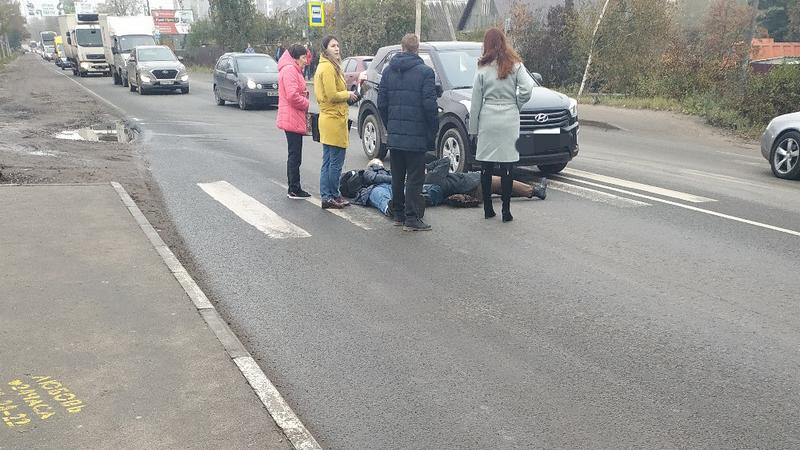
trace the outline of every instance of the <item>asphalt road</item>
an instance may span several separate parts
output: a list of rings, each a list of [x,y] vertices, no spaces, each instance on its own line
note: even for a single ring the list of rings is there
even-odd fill
[[[140,96],[111,85],[109,77],[75,80],[120,108],[141,126],[151,171],[164,193],[168,213],[185,244],[196,276],[300,418],[324,447],[334,449],[698,448],[797,448],[800,444],[800,278],[798,274],[800,183],[774,179],[755,145],[735,143],[692,121],[665,114],[586,108],[592,115],[624,128],[613,132],[585,126],[581,133],[581,153],[549,193],[547,200],[514,200],[512,224],[483,218],[481,209],[430,208],[425,217],[435,230],[428,233],[403,233],[374,210],[353,206],[337,216],[309,202],[286,199],[285,138],[275,127],[275,110],[248,111],[214,105],[210,84],[193,79],[190,94]],[[221,180],[307,233],[307,237],[276,239],[257,229],[208,193]],[[317,196],[321,147],[309,139],[304,142],[303,187]],[[362,168],[367,161],[353,131],[345,168]],[[521,179],[536,179],[536,172],[524,172]]]

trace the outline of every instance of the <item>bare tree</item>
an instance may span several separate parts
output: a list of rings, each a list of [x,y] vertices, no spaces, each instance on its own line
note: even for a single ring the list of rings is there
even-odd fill
[[[126,16],[137,15],[143,12],[143,0],[108,0],[102,5],[98,6],[98,12],[116,16]]]

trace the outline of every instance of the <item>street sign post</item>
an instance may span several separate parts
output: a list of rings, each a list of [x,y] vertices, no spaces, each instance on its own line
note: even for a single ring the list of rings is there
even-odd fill
[[[324,27],[325,25],[324,4],[320,1],[308,1],[308,11],[309,27]]]

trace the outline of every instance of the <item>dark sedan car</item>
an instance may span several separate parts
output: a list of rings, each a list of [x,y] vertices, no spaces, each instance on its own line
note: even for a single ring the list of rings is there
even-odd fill
[[[420,44],[419,54],[425,63],[434,69],[441,96],[438,101],[440,116],[440,124],[433,151],[438,157],[449,156],[454,171],[470,170],[474,161],[476,143],[470,141],[467,133],[473,83],[481,50],[481,44],[468,42],[436,42]],[[564,169],[569,161],[578,154],[578,131],[577,102],[567,96],[540,86],[535,86],[531,100],[521,109],[520,137],[517,143],[521,165],[536,165],[543,173],[557,173]],[[386,154],[386,131],[377,111],[377,92],[382,72],[392,57],[400,51],[399,45],[379,49],[366,74],[366,80],[362,85],[363,99],[360,104],[358,119],[358,130],[365,153],[371,158],[383,158]],[[533,74],[539,84],[542,76]]]
[[[213,91],[216,103],[221,106],[227,101],[236,102],[241,110],[248,110],[253,106],[278,105],[278,66],[275,60],[266,54],[252,53],[226,53],[219,58],[214,70]]]

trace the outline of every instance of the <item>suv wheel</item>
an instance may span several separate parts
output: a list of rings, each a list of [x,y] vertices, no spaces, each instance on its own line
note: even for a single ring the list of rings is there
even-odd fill
[[[370,159],[378,158],[383,160],[386,156],[387,150],[385,143],[383,143],[379,124],[376,116],[370,113],[365,118],[362,124],[362,128],[361,132],[362,138],[362,145],[365,155]]]
[[[770,161],[771,168],[774,175],[779,178],[786,179],[796,179],[800,178],[800,133],[794,131],[790,131],[776,139],[771,152]]]
[[[450,168],[451,172],[464,172],[466,163],[466,139],[457,128],[449,128],[443,135],[440,141],[439,148],[439,154],[441,158],[448,157],[450,160]]]
[[[215,101],[217,105],[222,106],[226,105],[225,104],[225,100],[220,97],[218,87],[215,85],[213,88],[213,92]]]
[[[558,163],[560,164],[539,165],[537,166],[540,172],[546,175],[556,174],[562,171],[567,165],[567,163]]]
[[[241,110],[246,110],[250,107],[247,103],[246,96],[240,91],[237,92],[238,105]]]

